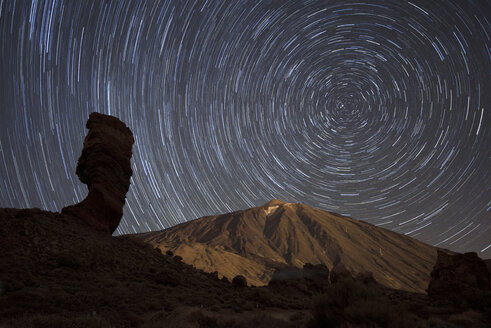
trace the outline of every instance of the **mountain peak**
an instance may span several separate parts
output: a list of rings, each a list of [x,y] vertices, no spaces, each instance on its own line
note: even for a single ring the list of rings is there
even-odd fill
[[[272,199],[272,200],[268,202],[261,207],[263,207],[278,206],[287,204],[287,203],[279,199]]]
[[[221,275],[231,278],[237,275],[243,275],[250,284],[258,286],[267,284],[277,267],[290,266],[301,268],[307,263],[323,264],[329,268],[341,263],[352,273],[371,271],[376,280],[388,287],[423,292],[428,285],[430,273],[436,259],[436,249],[411,238],[359,221],[298,203],[288,203],[278,199],[274,199],[261,206],[228,214],[194,220],[162,231],[144,234],[136,236],[165,252],[169,250],[182,257],[183,261],[205,271],[212,272],[216,271]]]

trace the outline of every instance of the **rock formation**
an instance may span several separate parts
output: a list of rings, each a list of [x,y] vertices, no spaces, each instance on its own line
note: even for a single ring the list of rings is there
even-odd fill
[[[82,202],[62,209],[62,213],[80,218],[95,229],[112,234],[119,224],[122,217],[126,194],[129,188],[132,172],[131,165],[132,147],[134,140],[131,130],[122,122],[118,118],[98,113],[91,113],[87,122],[86,126],[89,131],[84,141],[82,153],[78,161],[76,172],[81,181],[88,185],[88,195]]]
[[[482,260],[485,262],[486,266],[488,269],[488,270],[490,273],[491,275],[491,259],[484,259],[486,260]]]
[[[330,277],[330,282],[333,283],[346,279],[352,279],[352,273],[348,270],[344,264],[340,263],[338,263],[338,264],[334,266],[331,272]]]
[[[431,273],[431,280],[427,291],[430,296],[437,297],[447,297],[449,293],[462,295],[462,294],[471,290],[490,290],[490,274],[484,261],[478,257],[475,252],[471,252],[463,254],[450,254],[444,251],[438,250],[438,254],[437,261]]]

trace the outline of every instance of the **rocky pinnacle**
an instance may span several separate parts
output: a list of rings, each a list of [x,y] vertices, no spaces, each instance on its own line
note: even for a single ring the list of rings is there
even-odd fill
[[[81,156],[78,161],[76,172],[80,180],[88,186],[88,195],[82,202],[63,208],[62,213],[80,218],[97,230],[112,234],[118,226],[123,214],[123,207],[125,203],[125,197],[130,185],[130,178],[132,174],[131,164],[132,148],[134,141],[132,132],[125,124],[115,117],[94,112],[90,114],[86,126],[89,131],[85,138]]]

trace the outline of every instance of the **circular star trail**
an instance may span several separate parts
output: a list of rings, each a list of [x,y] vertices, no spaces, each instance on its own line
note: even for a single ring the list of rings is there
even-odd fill
[[[0,0],[0,98],[0,207],[38,207],[55,211],[84,198],[87,192],[74,173],[86,131],[84,126],[90,112],[95,111],[116,116],[128,124],[135,136],[132,183],[118,234],[161,229],[195,218],[260,205],[273,198],[302,203],[351,216],[419,239],[431,244],[460,251],[476,250],[483,257],[491,257],[491,150],[490,107],[491,73],[489,1],[294,1],[26,1]]]

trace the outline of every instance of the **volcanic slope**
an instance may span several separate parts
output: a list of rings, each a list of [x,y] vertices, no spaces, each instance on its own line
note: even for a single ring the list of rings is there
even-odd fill
[[[377,281],[391,288],[417,292],[424,292],[428,285],[430,273],[436,260],[436,248],[411,238],[367,223],[298,203],[286,203],[280,200],[273,200],[262,206],[221,215],[205,217],[181,224],[165,230],[134,235],[164,252],[169,250],[182,257],[185,262],[205,271],[210,272],[217,271],[220,275],[232,278],[237,275],[243,275],[251,285],[263,285],[268,283],[276,268],[288,266],[303,267],[304,263],[324,264],[331,268],[339,262],[343,264],[353,273],[371,271]]]

